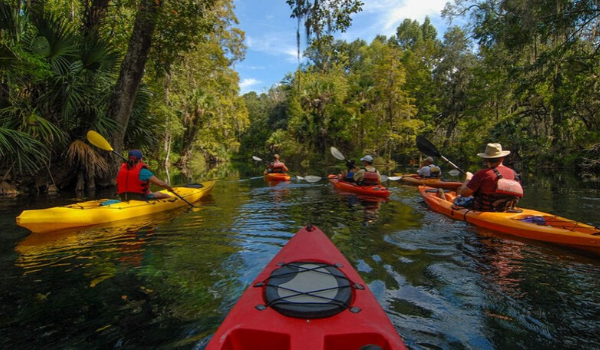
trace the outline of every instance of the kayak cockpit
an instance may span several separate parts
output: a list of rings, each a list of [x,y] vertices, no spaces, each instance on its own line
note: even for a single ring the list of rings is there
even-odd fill
[[[282,264],[280,268],[274,270],[267,281],[257,283],[254,287],[264,287],[264,297],[266,304],[262,307],[271,307],[284,316],[307,319],[324,318],[333,316],[349,308],[352,300],[352,288],[363,289],[363,287],[352,284],[349,280],[336,266],[324,263],[312,262],[295,262]],[[357,308],[353,312],[361,311]]]

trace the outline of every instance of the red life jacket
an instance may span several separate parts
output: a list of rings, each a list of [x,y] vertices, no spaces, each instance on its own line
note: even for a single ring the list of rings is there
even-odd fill
[[[496,180],[496,189],[495,193],[487,194],[482,193],[475,198],[474,208],[479,210],[488,211],[503,211],[511,209],[515,206],[519,199],[523,197],[523,191],[522,187],[518,181],[518,175],[511,169],[514,179],[505,179],[496,168],[492,168],[497,177]]]
[[[124,162],[121,167],[117,176],[117,188],[118,194],[127,193],[134,193],[146,195],[149,193],[149,185],[148,181],[142,181],[138,178],[142,169],[147,169],[147,166],[142,161],[136,163],[132,169],[128,169],[127,162]]]
[[[361,184],[364,185],[379,185],[379,177],[376,170],[374,171],[368,171],[367,169],[363,168],[365,170],[363,180],[362,178]]]
[[[278,160],[275,160],[273,163],[272,168],[272,172],[275,173],[284,173],[284,163]]]

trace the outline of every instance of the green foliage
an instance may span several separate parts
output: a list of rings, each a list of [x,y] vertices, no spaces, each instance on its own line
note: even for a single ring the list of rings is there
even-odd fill
[[[44,149],[44,145],[26,133],[14,130],[10,128],[5,128],[0,123],[0,169],[15,170],[19,172],[35,172],[43,164],[48,161],[49,157],[48,152]]]
[[[450,27],[440,40],[429,19],[402,21],[391,38],[379,34],[370,44],[361,39],[350,42],[335,40],[333,33],[346,30],[351,24],[351,15],[362,10],[361,0],[304,1],[286,0],[298,22],[298,49],[301,29],[305,31],[308,46],[304,54],[309,61],[266,93],[239,96],[238,77],[232,65],[245,57],[244,34],[238,29],[232,0],[178,0],[161,3],[146,72],[134,103],[124,145],[144,149],[152,158],[175,160],[185,170],[188,164],[200,164],[196,170],[238,154],[245,158],[255,154],[284,153],[288,159],[324,160],[331,145],[354,155],[368,151],[387,159],[416,158],[415,135],[424,134],[457,162],[480,164],[476,156],[487,142],[499,142],[512,151],[510,162],[524,166],[539,163],[550,166],[584,163],[592,170],[596,165],[590,160],[600,144],[600,43],[597,32],[597,3],[582,1],[530,1],[456,0],[443,11],[448,18],[463,17],[469,22],[464,28]],[[108,106],[138,9],[136,1],[116,1],[105,7],[100,3],[45,1],[38,12],[30,12],[29,2],[18,8],[8,0],[0,0],[0,166],[3,173],[34,172],[47,164],[64,164],[65,148],[71,146],[73,167],[82,168],[82,162],[98,162],[87,169],[98,174],[101,164],[79,141],[92,128],[107,136],[124,127],[106,116]],[[99,23],[89,23],[86,15],[92,5],[99,13]]]
[[[47,2],[32,15],[26,6],[19,11],[6,1],[0,1],[0,125],[2,131],[2,171],[14,172],[20,170],[32,172],[45,165],[52,156],[52,164],[62,164],[68,154],[74,168],[98,169],[92,163],[103,167],[100,160],[83,151],[80,141],[90,128],[108,137],[122,127],[107,117],[107,108],[138,9],[135,2],[111,2],[109,7],[99,3],[74,2],[70,4],[52,0]],[[225,159],[238,150],[242,132],[248,125],[246,109],[238,94],[238,76],[231,68],[232,63],[244,57],[243,33],[232,27],[238,22],[233,13],[233,2],[229,0],[215,0],[197,1],[179,0],[164,3],[160,10],[158,28],[145,79],[135,97],[124,144],[128,148],[144,148],[150,157],[160,158],[171,152],[171,143],[177,147],[172,151],[186,153],[185,144],[201,150],[200,154],[211,160]],[[98,12],[99,23],[88,23],[87,10]],[[196,69],[184,71],[197,58]],[[185,119],[186,114],[200,116],[196,119]],[[64,148],[69,145],[74,152],[67,153]],[[171,159],[180,159],[179,155],[173,155]]]

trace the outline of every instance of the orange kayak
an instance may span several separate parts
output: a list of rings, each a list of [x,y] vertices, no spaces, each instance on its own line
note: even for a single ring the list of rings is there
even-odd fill
[[[547,213],[529,209],[519,208],[513,212],[485,212],[453,206],[453,202],[457,195],[454,191],[443,192],[443,190],[419,185],[419,191],[428,206],[435,211],[446,215],[452,218],[468,222],[477,226],[504,233],[525,238],[570,246],[587,249],[592,248],[600,248],[600,229],[590,225]]]
[[[339,180],[339,176],[331,174],[328,178],[332,185],[340,190],[366,196],[375,197],[389,197],[390,191],[386,187],[380,186],[372,186],[358,185],[355,183],[344,181]]]
[[[437,188],[441,188],[446,189],[455,190],[462,185],[462,182],[448,180],[436,178],[423,178],[415,174],[411,174],[407,175],[405,173],[400,180],[402,183],[411,185],[420,186],[422,185]]]
[[[291,176],[289,174],[285,173],[267,173],[264,175],[266,181],[287,181],[291,180]]]

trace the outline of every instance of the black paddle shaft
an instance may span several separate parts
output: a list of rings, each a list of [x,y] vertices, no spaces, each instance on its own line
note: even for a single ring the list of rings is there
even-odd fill
[[[464,175],[466,175],[466,173],[456,165],[441,154],[433,144],[428,140],[424,137],[419,134],[416,138],[416,145],[419,150],[423,153],[427,155],[437,157],[442,159],[447,162]]]

